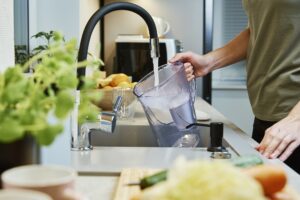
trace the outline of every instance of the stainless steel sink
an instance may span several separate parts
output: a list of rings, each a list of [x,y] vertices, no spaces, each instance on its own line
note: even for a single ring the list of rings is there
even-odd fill
[[[117,125],[116,129],[115,129],[114,133],[108,133],[101,131],[97,130],[93,130],[91,134],[91,144],[94,146],[122,146],[131,147],[129,146],[136,147],[154,147],[158,146],[156,139],[153,134],[150,128],[150,127],[142,125],[143,126],[125,125]]]
[[[122,125],[117,125],[116,129],[114,133],[107,133],[97,130],[93,130],[91,136],[91,144],[94,146],[111,146],[134,147],[158,147],[157,140],[151,129],[149,125],[130,125],[130,122],[128,125],[120,124]],[[209,128],[203,127],[199,127],[199,131],[200,141],[198,147],[208,147],[210,143],[210,139]],[[227,147],[228,145],[223,139],[223,145]]]

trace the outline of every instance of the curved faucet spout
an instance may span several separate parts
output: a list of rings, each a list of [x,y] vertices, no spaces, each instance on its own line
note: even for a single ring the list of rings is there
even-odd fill
[[[87,59],[88,49],[91,36],[94,29],[97,23],[107,14],[113,11],[120,10],[127,10],[136,13],[142,17],[148,26],[150,38],[150,42],[151,58],[159,57],[159,42],[156,27],[154,22],[150,14],[140,6],[131,3],[123,2],[119,2],[115,3],[112,3],[105,6],[95,12],[86,25],[81,39],[78,56],[78,61],[83,61]],[[75,108],[71,118],[71,144],[72,150],[91,150],[92,148],[90,144],[90,127],[86,128],[85,125],[80,125],[83,127],[79,127],[77,118],[78,114],[78,108],[80,100],[80,89],[83,84],[81,77],[85,76],[85,68],[78,68],[77,71],[77,77],[79,80],[78,90],[76,92],[76,108]],[[96,128],[100,128],[97,126],[107,127],[108,132],[113,132],[116,121],[115,113],[111,114],[103,113],[105,119],[105,123],[98,123]],[[104,126],[108,124],[110,126]],[[118,101],[116,104],[119,105]]]
[[[159,57],[159,44],[157,32],[155,24],[150,14],[144,9],[136,4],[124,2],[118,2],[114,3],[108,4],[101,8],[93,14],[93,15],[88,22],[85,28],[81,39],[78,56],[78,61],[81,61],[86,60],[87,57],[89,44],[92,33],[97,23],[107,14],[113,11],[122,10],[126,10],[131,11],[137,14],[143,18],[146,23],[148,27],[150,38],[150,43],[151,57]],[[78,78],[79,78],[85,75],[85,68],[81,68],[77,70],[77,74]],[[82,84],[79,84],[79,89],[81,85]]]

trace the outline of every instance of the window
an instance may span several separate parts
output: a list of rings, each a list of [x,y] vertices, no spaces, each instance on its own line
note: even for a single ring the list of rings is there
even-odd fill
[[[14,23],[15,53],[15,63],[21,64],[25,62],[26,62],[27,59],[29,55],[29,29],[28,22],[29,24],[28,15],[28,0],[14,0]]]
[[[242,5],[242,0],[228,0],[224,1],[215,1],[214,8],[214,29],[213,48],[215,49],[220,47],[224,45],[234,38],[238,34],[247,27],[248,20]],[[223,85],[236,85],[245,86],[246,77],[245,62],[243,61],[223,69],[218,70],[213,73],[213,87],[217,87]]]

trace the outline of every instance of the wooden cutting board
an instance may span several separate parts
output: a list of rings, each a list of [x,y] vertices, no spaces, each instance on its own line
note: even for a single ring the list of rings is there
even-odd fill
[[[114,200],[131,200],[132,197],[139,195],[141,191],[139,186],[127,186],[128,183],[132,183],[139,182],[143,177],[151,175],[162,170],[156,169],[146,169],[134,168],[130,168],[128,169],[123,169],[121,173],[120,177],[115,196]]]
[[[133,200],[132,198],[139,195],[141,191],[139,186],[129,186],[126,184],[131,183],[135,183],[140,181],[143,177],[152,175],[153,174],[157,172],[161,171],[161,169],[149,169],[133,168],[129,168],[127,169],[123,169],[121,173],[116,192],[114,199],[115,200]],[[287,186],[283,191],[277,194],[277,198],[272,199],[274,200],[300,200],[299,196],[295,190],[290,187]]]

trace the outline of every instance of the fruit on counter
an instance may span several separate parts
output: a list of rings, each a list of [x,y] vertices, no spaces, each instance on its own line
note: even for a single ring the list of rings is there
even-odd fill
[[[106,87],[104,86],[109,86],[112,80],[117,74],[112,74],[107,77],[105,78],[100,78],[96,81],[98,81],[98,87],[101,88]]]
[[[100,78],[96,81],[98,81],[98,88],[101,89],[105,89],[122,88],[132,88],[135,86],[136,82],[133,82],[133,84],[130,80],[130,77],[125,74],[121,73],[119,74],[112,74],[106,78]]]
[[[124,88],[131,88],[131,83],[125,82],[127,81],[124,81],[120,82],[117,86],[117,87]]]
[[[112,80],[112,78],[113,78],[117,75],[119,74],[112,74],[107,77],[107,78]]]
[[[103,89],[110,90],[114,88],[108,85],[106,86],[104,86]]]
[[[120,73],[122,74],[118,74],[113,77],[111,82],[110,83],[111,86],[113,87],[117,87],[120,83],[125,82],[130,83],[129,78],[126,74]]]
[[[265,195],[270,196],[271,196],[277,192],[281,191],[285,186],[287,182],[287,178],[283,168],[273,165],[260,165],[262,166],[258,166],[245,169],[244,170],[245,173],[252,177],[260,183],[264,191]]]
[[[132,90],[137,82],[132,83],[130,77],[125,74],[112,74],[105,78],[100,78],[100,76],[97,80],[98,85],[98,89],[101,89],[102,97],[98,102],[94,103],[103,110],[107,111],[111,111],[113,107],[114,101],[114,95],[118,93],[117,89],[122,88],[120,89],[125,89],[124,92],[117,94],[119,95],[123,95],[124,99],[126,99],[126,103],[128,103],[129,104],[135,100],[135,97]],[[116,91],[117,93],[114,92]]]
[[[112,79],[110,78],[106,78],[104,79],[100,79],[96,80],[98,81],[98,87],[103,88],[107,86],[109,86],[110,83]]]

